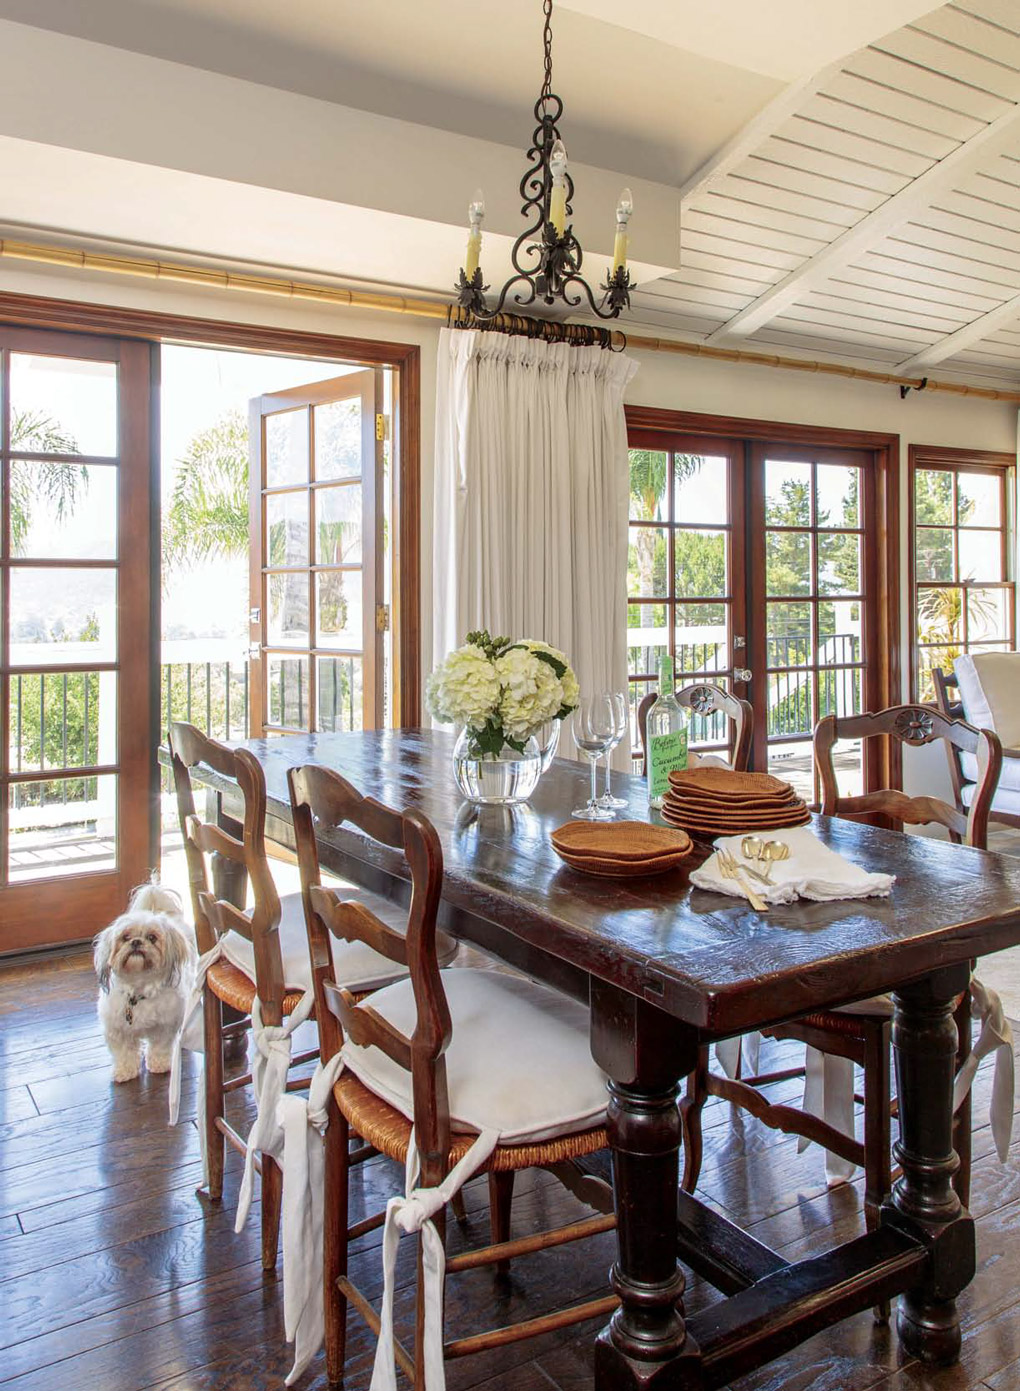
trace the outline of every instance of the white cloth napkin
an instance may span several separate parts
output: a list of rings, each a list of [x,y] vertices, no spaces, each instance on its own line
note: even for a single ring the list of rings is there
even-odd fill
[[[824,844],[805,826],[765,832],[753,832],[761,838],[781,840],[790,847],[790,858],[771,864],[771,884],[765,884],[753,876],[747,876],[747,881],[758,895],[768,904],[789,903],[801,898],[817,901],[829,901],[889,895],[896,877],[882,873],[871,873],[848,861]],[[704,864],[692,873],[691,881],[696,887],[737,897],[746,897],[739,881],[722,877],[717,854],[713,854]],[[716,839],[716,846],[730,852],[740,864],[766,872],[766,867],[744,860],[741,847],[744,836],[740,834]]]

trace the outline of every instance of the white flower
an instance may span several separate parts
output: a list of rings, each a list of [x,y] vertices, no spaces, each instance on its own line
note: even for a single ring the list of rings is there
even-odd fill
[[[493,664],[479,647],[469,644],[454,651],[433,671],[426,684],[427,707],[436,719],[444,723],[461,723],[472,729],[482,729],[498,709],[501,693],[500,682]]]
[[[552,666],[535,655],[529,646],[514,646],[496,660],[495,666],[502,689],[500,712],[505,733],[517,741],[526,739],[539,727],[556,716],[563,704],[563,687]]]
[[[579,683],[565,653],[543,642],[527,640],[523,645],[533,652],[543,652],[547,654],[566,669],[559,678],[563,692],[563,699],[562,704],[569,710],[576,708],[580,698]]]

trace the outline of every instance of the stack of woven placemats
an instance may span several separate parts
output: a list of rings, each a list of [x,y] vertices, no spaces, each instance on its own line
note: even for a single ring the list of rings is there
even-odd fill
[[[683,830],[637,821],[593,822],[578,820],[569,822],[552,833],[550,839],[558,856],[572,868],[581,872],[606,877],[632,877],[662,873],[673,868],[691,853],[692,841]]]
[[[808,808],[790,784],[768,774],[736,772],[726,769],[708,767],[676,771],[669,774],[670,788],[663,802],[662,815],[669,825],[681,828],[702,839],[723,835],[741,834],[799,826],[811,820]]]

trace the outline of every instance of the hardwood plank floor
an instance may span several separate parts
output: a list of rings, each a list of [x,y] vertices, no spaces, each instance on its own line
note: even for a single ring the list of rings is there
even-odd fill
[[[85,954],[0,968],[0,1383],[17,1391],[64,1391],[72,1385],[111,1391],[279,1391],[292,1358],[283,1338],[282,1291],[276,1278],[263,1276],[259,1259],[258,1204],[244,1233],[232,1233],[241,1160],[229,1154],[224,1202],[213,1205],[194,1191],[201,1178],[196,1129],[189,1119],[172,1131],[166,1124],[166,1078],[146,1076],[115,1088],[95,1016],[95,982]],[[895,1335],[864,1314],[814,1339],[770,1367],[735,1382],[732,1391],[1018,1391],[1020,1380],[1020,1127],[1006,1167],[998,1164],[986,1120],[991,1071],[986,1063],[976,1080],[973,1200],[978,1236],[978,1274],[963,1298],[964,1340],[960,1366],[936,1373],[900,1356]],[[862,1231],[861,1182],[827,1190],[821,1156],[714,1101],[706,1109],[701,1196],[791,1259],[816,1252]],[[485,1270],[458,1275],[448,1285],[449,1322],[459,1333],[544,1312],[558,1305],[566,1289],[578,1301],[603,1292],[615,1243],[607,1236],[517,1261],[508,1284],[496,1288]],[[592,1386],[592,1324],[449,1365],[449,1391],[585,1391]],[[589,1212],[545,1173],[520,1178],[513,1211],[514,1234],[536,1231]],[[380,1159],[363,1166],[352,1188],[352,1221],[379,1209],[401,1180],[393,1166]],[[360,1320],[351,1315],[347,1391],[368,1391],[374,1343]],[[450,1221],[450,1250],[487,1235],[487,1191],[477,1180],[466,1187],[467,1228]],[[352,1247],[352,1275],[371,1297],[380,1293],[380,1232],[373,1232]],[[413,1300],[413,1243],[401,1243],[396,1303],[398,1333],[408,1334]],[[685,1302],[693,1312],[718,1298],[704,1282],[691,1278]],[[198,1082],[195,1060],[187,1060],[181,1114],[191,1116]],[[319,1358],[299,1384],[299,1391],[322,1391],[326,1384]],[[251,1122],[250,1102],[234,1093],[229,1111],[242,1128]],[[772,1088],[774,1100],[797,1098],[797,1081]],[[793,1045],[772,1045],[769,1057],[778,1063]]]

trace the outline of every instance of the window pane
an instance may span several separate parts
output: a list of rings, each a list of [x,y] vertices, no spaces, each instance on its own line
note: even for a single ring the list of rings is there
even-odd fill
[[[348,564],[360,562],[362,558],[362,484],[351,484],[315,490],[316,528],[316,564]]]
[[[916,470],[915,475],[915,518],[917,523],[949,527],[953,522],[953,473],[943,470]]]
[[[358,571],[332,571],[318,572],[315,579],[317,598],[317,645],[361,651],[363,644],[362,600],[362,573]]]
[[[810,532],[766,532],[766,589],[768,594],[783,595],[807,594],[811,592],[811,565]]]
[[[767,678],[768,700],[768,735],[773,736],[803,734],[810,737],[815,722],[813,714],[813,674],[810,670],[794,671],[773,674]]]
[[[859,526],[859,469],[852,467],[819,464],[817,468],[817,526],[822,527]]]
[[[727,594],[727,534],[723,532],[678,530],[674,536],[675,558],[675,592],[678,598],[723,596]]]
[[[628,670],[631,675],[646,675],[656,679],[658,674],[658,661],[661,654],[668,650],[668,632],[665,605],[656,604],[652,605],[628,605]]]
[[[862,588],[860,569],[861,537],[854,534],[822,534],[818,535],[818,592],[822,594],[860,593]]]
[[[818,661],[822,664],[842,664],[859,662],[861,658],[862,615],[860,602],[851,600],[819,602],[818,607],[819,642]]]
[[[799,740],[770,745],[768,751],[768,771],[791,784],[799,796],[809,803],[816,802],[812,742],[809,736]],[[806,689],[801,695],[803,710],[807,711],[810,696]],[[810,720],[810,714],[796,716],[798,721]]]
[[[729,519],[728,488],[728,461],[725,457],[677,454],[674,457],[674,520],[680,523],[695,524],[725,524]]]
[[[957,645],[920,648],[918,655],[918,699],[922,701],[933,701],[935,694],[931,671],[937,668],[948,674],[952,672],[955,659],[962,651]]]
[[[669,479],[669,457],[667,452],[631,449],[629,453],[630,479],[630,516],[632,520],[665,521],[667,516],[666,491]]]
[[[266,522],[268,542],[268,565],[273,566],[299,566],[309,564],[308,532],[309,522],[308,496],[306,491],[300,491],[266,496]]]
[[[317,659],[317,703],[318,713],[317,726],[320,731],[345,732],[363,729],[362,661],[360,657],[331,657]]]
[[[66,464],[54,460],[12,461],[10,467],[10,513],[11,549],[13,556],[34,558],[115,559],[117,554],[117,506],[118,472],[115,466]]]
[[[309,578],[307,573],[288,573],[267,575],[267,644],[271,646],[284,645],[310,647],[309,608]]]
[[[10,679],[9,739],[9,766],[14,773],[111,764],[117,761],[116,698],[117,672],[48,672],[14,675]]]
[[[917,580],[952,580],[956,578],[954,572],[953,533],[950,529],[919,527],[916,531],[915,551]]]
[[[266,663],[267,697],[266,707],[269,712],[269,723],[303,730],[308,728],[309,690],[309,660],[307,656],[297,657],[284,657],[267,653]]]
[[[641,527],[631,526],[629,537],[628,568],[628,594],[633,597],[666,597],[668,588],[668,549],[665,529],[654,527]]]
[[[266,487],[273,487],[307,482],[309,477],[308,456],[308,414],[306,409],[298,409],[265,416]]]
[[[1009,635],[1007,601],[1007,591],[1002,589],[971,589],[966,592],[969,644],[984,641],[1007,640]]]
[[[113,363],[16,353],[10,353],[11,450],[28,452],[112,456],[117,455],[117,367]]]
[[[998,527],[1002,525],[1001,506],[1002,481],[999,476],[961,472],[957,477],[958,500],[958,524],[963,527],[970,526]]]
[[[804,665],[812,662],[811,605],[806,603],[772,603],[766,606],[767,642],[767,663],[769,667],[780,667]]]
[[[657,689],[656,682],[631,682],[628,687],[631,741],[631,747],[633,751],[640,751],[641,743],[638,727],[637,714],[640,703],[646,694]],[[638,762],[635,766],[635,771],[640,772],[640,765]]]
[[[683,675],[712,675],[729,669],[728,606],[721,604],[708,605],[680,604],[676,610],[676,629],[675,633],[676,671]]]
[[[1002,571],[1001,532],[992,531],[960,530],[958,536],[960,579],[1000,581],[1004,578]]]
[[[9,815],[8,876],[14,882],[113,870],[117,867],[117,774],[106,774],[89,778],[54,779],[12,784],[8,796]]]
[[[765,519],[768,526],[808,527],[812,524],[811,505],[811,464],[786,462],[769,459],[765,464]]]
[[[928,588],[923,586],[918,588],[917,605],[917,637],[919,642],[926,644],[956,643],[963,641],[963,590],[955,587]]]
[[[10,570],[11,633],[10,664],[63,666],[117,660],[116,602],[117,572],[113,569],[19,568]]]
[[[315,476],[317,481],[360,477],[362,473],[362,423],[360,398],[351,398],[314,407],[315,453]]]
[[[841,668],[828,667],[819,670],[819,719],[831,714],[844,716],[861,713],[862,670],[858,667]],[[836,762],[837,774],[841,763],[837,757]],[[834,747],[839,749],[843,740]]]

